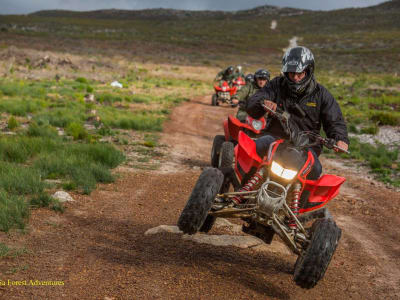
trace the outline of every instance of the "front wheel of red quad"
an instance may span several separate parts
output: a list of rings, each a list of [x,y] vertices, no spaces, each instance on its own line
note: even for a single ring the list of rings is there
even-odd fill
[[[192,192],[178,220],[178,226],[180,230],[187,234],[195,234],[203,225],[218,193],[223,183],[224,176],[220,170],[213,168],[207,168],[202,173],[198,179]]]
[[[218,165],[219,168],[231,167],[234,161],[234,145],[232,142],[226,141],[224,142],[223,142],[220,149]]]
[[[211,101],[211,105],[214,106],[218,105],[217,96],[218,95],[214,94],[213,93]]]
[[[303,255],[299,256],[295,264],[294,277],[296,284],[303,288],[309,289],[314,287],[318,281],[322,279],[327,269],[335,251],[341,236],[341,230],[332,219],[328,218],[316,220],[312,226],[311,233],[311,241]]]

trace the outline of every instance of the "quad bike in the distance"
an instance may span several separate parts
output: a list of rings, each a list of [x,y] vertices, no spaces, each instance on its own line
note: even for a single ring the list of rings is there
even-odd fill
[[[263,135],[263,131],[267,125],[266,119],[264,116],[258,119],[255,119],[247,115],[245,122],[242,122],[238,119],[231,115],[223,122],[224,135],[216,135],[214,138],[211,150],[211,166],[217,168],[222,167],[226,167],[231,166],[234,160],[234,148],[238,142],[238,136],[240,131],[244,131],[247,135],[253,139],[257,139],[259,137]]]
[[[244,78],[240,76],[238,77],[237,78],[233,80],[233,86],[236,86],[237,88],[236,92],[240,90],[242,87],[246,85],[246,82]]]
[[[237,91],[238,87],[235,85],[231,85],[226,81],[221,81],[220,84],[214,84],[214,88],[215,92],[212,96],[211,103],[212,106],[217,106],[221,103],[226,103],[233,106],[231,98]]]
[[[326,204],[339,193],[339,189],[345,178],[334,175],[324,175],[316,180],[308,180],[307,176],[314,164],[314,158],[309,148],[318,144],[341,151],[348,152],[335,145],[335,141],[311,132],[294,132],[289,124],[290,116],[287,112],[280,113],[264,108],[278,118],[290,138],[286,140],[281,139],[272,143],[266,156],[262,159],[256,153],[255,142],[240,130],[238,144],[235,148],[235,168],[207,168],[201,174],[178,220],[178,228],[187,234],[193,234],[199,231],[208,232],[212,227],[217,217],[239,218],[246,221],[242,228],[245,233],[256,236],[269,245],[272,241],[274,234],[278,235],[294,254],[298,256],[294,268],[294,282],[301,287],[309,289],[315,286],[323,277],[333,256],[341,236],[341,231],[326,208]],[[239,203],[233,200],[238,197],[246,200]],[[307,193],[309,197],[302,197],[303,193]],[[229,192],[232,186],[236,192]]]

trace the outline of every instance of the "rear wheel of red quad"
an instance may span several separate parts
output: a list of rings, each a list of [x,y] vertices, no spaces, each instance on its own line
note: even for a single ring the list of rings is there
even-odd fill
[[[211,105],[214,106],[218,105],[217,96],[216,94],[213,94],[212,97]]]
[[[311,233],[312,234],[311,241],[303,255],[298,257],[295,265],[294,276],[294,280],[300,287],[308,289],[312,288],[316,285],[318,281],[322,279],[326,271],[335,251],[341,236],[341,230],[332,219],[328,218],[316,220],[312,226]]]
[[[212,147],[211,152],[211,166],[217,168],[218,166],[219,159],[219,155],[221,148],[222,145],[225,141],[225,136],[221,135],[216,135],[214,138]]]
[[[218,167],[221,168],[228,167],[232,166],[234,159],[234,146],[232,142],[223,142],[221,146],[221,149],[219,155]]]
[[[195,186],[178,220],[178,226],[180,230],[187,234],[193,234],[200,230],[203,225],[214,202],[214,200],[223,183],[224,177],[220,170],[213,168],[207,168],[202,173],[197,181]]]

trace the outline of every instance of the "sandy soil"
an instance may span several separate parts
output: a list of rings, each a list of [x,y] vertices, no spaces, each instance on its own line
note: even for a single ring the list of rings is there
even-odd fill
[[[145,236],[144,231],[162,224],[174,225],[202,168],[209,164],[212,139],[216,133],[222,133],[222,121],[233,109],[226,107],[210,107],[210,95],[183,104],[175,109],[164,131],[162,142],[168,145],[169,154],[161,170],[145,172],[121,167],[117,183],[102,185],[89,196],[74,194],[75,202],[68,203],[66,210],[62,215],[46,209],[39,209],[32,212],[27,234],[14,233],[0,235],[0,241],[16,247],[25,247],[28,252],[18,257],[2,259],[0,269],[5,286],[0,284],[0,299],[215,299],[391,299],[400,298],[400,204],[399,193],[360,174],[356,167],[324,159],[325,172],[345,176],[347,180],[340,195],[330,203],[330,209],[343,231],[341,242],[324,278],[314,289],[304,290],[296,286],[292,279],[292,271],[296,256],[285,253],[228,247],[219,247],[182,240],[179,235],[166,233]],[[31,286],[29,280],[40,280],[63,281],[64,286]],[[27,285],[9,286],[7,280],[27,281]],[[213,235],[220,232],[216,229],[212,229]]]

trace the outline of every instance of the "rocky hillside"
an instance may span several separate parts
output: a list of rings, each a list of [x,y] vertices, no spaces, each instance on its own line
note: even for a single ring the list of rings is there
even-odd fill
[[[207,18],[214,19],[240,17],[249,17],[270,15],[281,16],[304,14],[305,10],[290,8],[282,8],[274,6],[265,5],[248,10],[236,11],[191,11],[187,10],[165,9],[161,8],[157,9],[133,10],[126,10],[112,9],[80,12],[64,10],[46,10],[40,11],[30,14],[31,16],[48,17],[86,18],[105,19],[118,19],[123,20],[146,19],[161,19],[166,20],[173,19],[200,18],[202,19]]]

